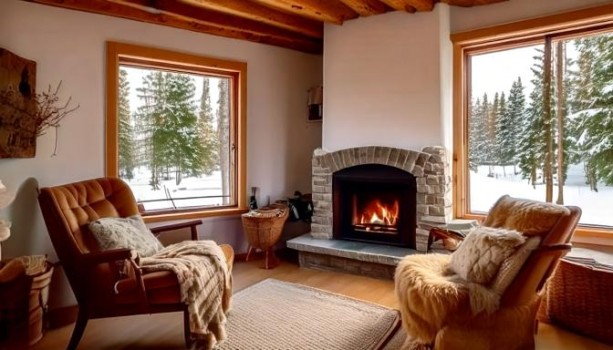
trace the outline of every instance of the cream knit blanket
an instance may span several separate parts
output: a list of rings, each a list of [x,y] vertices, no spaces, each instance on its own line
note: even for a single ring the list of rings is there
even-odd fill
[[[232,292],[231,279],[222,249],[214,241],[186,241],[170,245],[149,257],[141,258],[140,265],[143,269],[150,271],[168,270],[175,273],[180,285],[182,302],[186,303],[188,307],[191,333],[193,337],[204,342],[207,349],[212,349],[217,343],[221,343],[227,338],[225,329],[226,321],[226,314],[230,307],[230,300]]]

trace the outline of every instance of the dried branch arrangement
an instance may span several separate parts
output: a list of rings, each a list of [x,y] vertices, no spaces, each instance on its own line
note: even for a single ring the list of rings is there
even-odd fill
[[[75,106],[71,106],[71,96],[64,104],[60,104],[59,92],[61,89],[61,81],[53,91],[50,85],[47,90],[43,92],[34,94],[27,99],[27,103],[24,103],[24,97],[20,92],[10,88],[0,91],[0,108],[4,114],[8,113],[12,115],[2,115],[4,120],[11,120],[20,124],[12,126],[20,129],[20,132],[32,135],[37,137],[43,135],[49,127],[58,127],[61,120],[67,115],[80,107],[79,105]]]

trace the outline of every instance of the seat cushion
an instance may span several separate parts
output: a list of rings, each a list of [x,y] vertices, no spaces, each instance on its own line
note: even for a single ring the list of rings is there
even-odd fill
[[[181,299],[179,284],[177,278],[173,272],[169,271],[157,271],[143,274],[143,280],[148,298],[150,304],[158,304],[179,303]],[[137,281],[133,278],[127,278],[117,282],[115,287],[116,295],[115,299],[117,303],[128,304],[138,303],[138,292]]]
[[[145,257],[153,255],[163,247],[156,237],[150,232],[139,215],[135,215],[127,218],[113,217],[105,217],[91,222],[87,225],[100,245],[100,249],[105,250],[121,248],[126,248],[136,250],[141,257]]]

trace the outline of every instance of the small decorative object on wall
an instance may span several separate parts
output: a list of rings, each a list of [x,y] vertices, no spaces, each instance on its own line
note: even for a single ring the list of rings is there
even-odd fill
[[[322,84],[317,86],[313,87],[308,90],[308,121],[321,121],[323,117],[323,88]]]
[[[50,85],[46,92],[35,93],[36,79],[36,62],[22,58],[0,47],[0,158],[31,158],[35,156],[36,138],[44,133],[48,127],[58,127],[61,120],[69,113],[75,110],[80,106],[70,107],[71,98],[64,104],[59,103],[60,99],[58,95],[61,87],[61,81],[53,91]]]

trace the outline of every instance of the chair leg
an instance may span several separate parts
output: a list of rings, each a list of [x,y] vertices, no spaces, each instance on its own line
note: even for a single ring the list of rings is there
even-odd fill
[[[269,247],[265,252],[265,264],[264,268],[267,269],[272,269],[279,265],[279,261],[276,256],[272,247]]]
[[[85,329],[88,322],[88,318],[87,313],[84,308],[79,307],[79,310],[75,326],[67,348],[67,350],[76,350],[81,339],[83,335]]]
[[[186,349],[191,349],[193,345],[193,340],[191,336],[190,326],[189,313],[187,309],[187,308],[183,311],[184,319],[184,337],[185,339]]]
[[[246,258],[245,259],[246,262],[248,262],[251,255],[254,249],[253,246],[249,245],[249,246]]]

